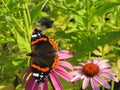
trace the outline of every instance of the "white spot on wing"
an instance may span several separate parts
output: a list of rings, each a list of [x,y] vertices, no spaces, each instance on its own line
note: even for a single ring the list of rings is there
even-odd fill
[[[39,74],[37,73],[33,73],[33,76],[38,77],[39,77]]]
[[[37,35],[35,34],[33,34],[32,37],[37,37]]]

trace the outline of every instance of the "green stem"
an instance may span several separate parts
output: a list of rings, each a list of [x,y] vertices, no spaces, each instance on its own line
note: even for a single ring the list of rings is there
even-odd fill
[[[27,32],[29,32],[29,28],[28,19],[26,11],[25,4],[23,4],[23,10],[24,8],[23,12],[24,20]]]
[[[106,90],[105,89],[102,85],[102,90]]]
[[[111,90],[114,90],[114,81],[111,81]]]
[[[26,5],[26,10],[28,17],[29,25],[31,25],[31,19],[30,12],[27,6]]]
[[[25,33],[25,37],[29,39],[27,40],[29,44],[30,39],[29,35],[30,36],[31,27],[30,23],[31,25],[31,21],[30,14],[28,8],[26,4],[24,4],[22,5],[24,10],[23,11],[24,20],[25,26],[27,33],[26,35]]]
[[[42,5],[41,10],[42,11],[45,6],[49,0],[46,0],[44,4]]]

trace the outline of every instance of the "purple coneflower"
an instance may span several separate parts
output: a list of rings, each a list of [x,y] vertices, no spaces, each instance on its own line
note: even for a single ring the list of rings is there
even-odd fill
[[[112,71],[110,64],[107,62],[110,60],[103,60],[99,61],[98,58],[94,58],[93,62],[92,60],[88,60],[87,63],[81,63],[80,62],[81,66],[77,66],[74,68],[78,69],[77,71],[73,71],[71,74],[74,76],[76,76],[70,81],[72,82],[79,81],[77,80],[83,79],[82,89],[85,89],[88,85],[90,83],[93,89],[94,90],[100,90],[98,83],[99,84],[100,84],[105,87],[105,88],[110,89],[110,85],[109,84],[105,79],[106,78],[112,80],[116,82],[118,82],[118,79],[111,74],[112,73],[116,73],[113,69]]]
[[[68,53],[70,52],[66,50],[60,50],[62,51],[58,51],[57,53],[59,57],[59,63],[57,67],[53,70],[50,73],[48,77],[43,84],[38,85],[35,80],[33,76],[31,71],[31,67],[27,67],[29,68],[27,69],[26,70],[23,77],[22,84],[24,85],[26,84],[25,90],[40,90],[38,89],[43,90],[48,90],[48,81],[49,79],[52,85],[55,90],[63,90],[62,83],[61,85],[60,81],[57,76],[59,75],[61,77],[66,80],[70,82],[71,79],[73,78],[72,75],[70,75],[68,71],[63,68],[65,67],[71,70],[73,69],[73,68],[71,64],[67,62],[62,60],[63,59],[67,59],[73,57],[73,55]]]

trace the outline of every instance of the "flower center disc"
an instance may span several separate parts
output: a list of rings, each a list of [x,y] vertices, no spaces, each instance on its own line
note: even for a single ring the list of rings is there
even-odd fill
[[[90,77],[92,77],[98,74],[99,70],[99,68],[96,64],[90,63],[89,63],[85,65],[84,64],[82,72],[87,76]]]

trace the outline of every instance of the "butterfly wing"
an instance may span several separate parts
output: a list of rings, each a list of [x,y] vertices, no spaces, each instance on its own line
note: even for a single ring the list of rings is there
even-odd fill
[[[52,69],[52,67],[53,67],[55,63],[54,63],[56,59],[55,60],[56,55],[56,51],[55,47],[56,47],[54,43],[49,40],[48,37],[41,33],[42,32],[37,29],[35,29],[32,34],[31,41],[31,46],[32,52],[28,55],[31,56],[31,61],[30,65],[32,69],[32,72],[36,82],[39,84],[44,82],[45,79],[48,75]]]

